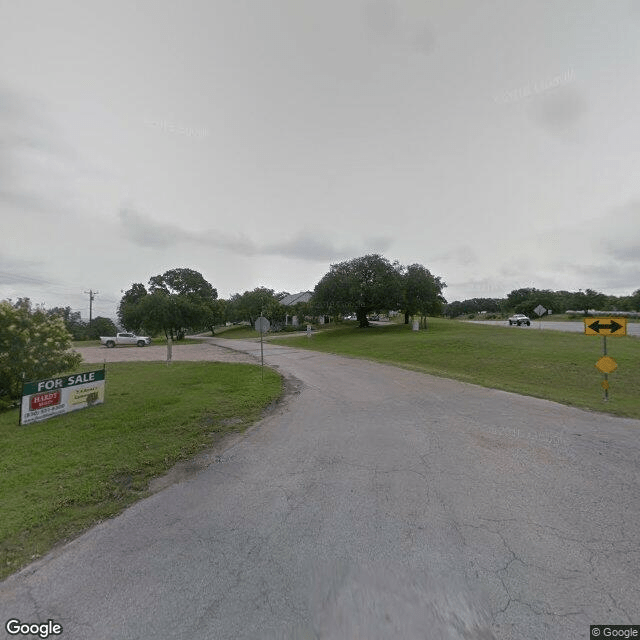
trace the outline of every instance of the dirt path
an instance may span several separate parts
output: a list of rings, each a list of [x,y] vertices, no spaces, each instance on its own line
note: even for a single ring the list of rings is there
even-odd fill
[[[78,347],[75,350],[82,355],[84,362],[91,363],[149,361],[167,361],[167,350],[165,346],[132,347],[116,347],[111,349],[103,346]],[[174,345],[172,349],[172,361],[207,361],[256,363],[256,359],[250,355],[204,341],[200,344]]]

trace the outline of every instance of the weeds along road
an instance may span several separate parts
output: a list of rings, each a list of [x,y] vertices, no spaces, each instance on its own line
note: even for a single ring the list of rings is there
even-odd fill
[[[175,638],[186,639],[439,638],[560,639],[588,637],[590,624],[639,624],[640,582],[640,421],[581,411],[546,401],[496,391],[382,365],[264,343],[265,361],[287,375],[293,391],[283,404],[198,473],[147,498],[0,584],[1,621],[45,622],[51,618],[64,627],[63,640]],[[260,343],[218,340],[221,344],[260,357]]]

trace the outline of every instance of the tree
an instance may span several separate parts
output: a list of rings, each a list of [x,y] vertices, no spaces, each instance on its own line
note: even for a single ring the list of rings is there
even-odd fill
[[[7,301],[0,301],[0,408],[10,406],[20,397],[22,380],[31,381],[49,377],[74,368],[81,362],[81,357],[78,353],[71,351],[72,337],[65,327],[64,320],[58,315],[51,316],[41,309],[32,310],[29,299],[21,299],[13,305]]]
[[[605,294],[600,293],[594,290],[587,288],[583,293],[582,289],[578,292],[573,294],[573,306],[575,310],[583,311],[584,315],[587,316],[590,309],[598,310],[603,308],[607,301]]]
[[[88,336],[88,324],[82,320],[80,312],[73,312],[69,306],[65,307],[55,307],[48,310],[46,312],[49,317],[59,316],[64,320],[65,327],[71,334],[74,340],[85,340]]]
[[[101,336],[114,336],[117,332],[117,328],[113,321],[109,318],[98,316],[92,319],[92,324],[87,333],[89,339],[97,339]]]
[[[228,303],[228,315],[231,320],[236,321],[247,321],[253,326],[257,318],[263,313],[270,321],[279,321],[281,316],[283,320],[285,316],[281,311],[279,301],[273,289],[269,289],[265,287],[258,287],[251,291],[246,291],[241,294],[237,293],[232,296]]]
[[[421,264],[412,264],[402,270],[402,307],[405,313],[405,324],[409,324],[409,317],[419,313],[423,316],[430,315],[439,315],[442,311],[442,305],[446,302],[442,295],[442,289],[447,286],[439,277],[435,277]]]
[[[531,310],[536,306],[535,302],[537,289],[532,287],[513,290],[507,295],[507,308],[512,311],[518,313],[529,313],[529,306]]]
[[[169,294],[177,295],[181,295],[192,300],[196,300],[206,302],[217,299],[217,290],[198,272],[188,268],[171,269],[160,275],[150,278],[149,283],[149,291],[152,293],[157,290],[162,290]]]
[[[313,305],[316,309],[329,314],[355,312],[361,328],[368,327],[367,313],[401,308],[402,298],[402,279],[398,263],[392,264],[380,254],[371,254],[332,265],[329,271],[314,288]]]
[[[556,293],[548,289],[542,290],[534,288],[521,288],[510,292],[507,296],[506,302],[504,306],[506,311],[524,314],[530,316],[534,314],[534,310],[539,304],[548,309],[556,310],[556,312],[561,310],[563,298],[560,292]]]
[[[142,307],[141,303],[148,294],[145,286],[141,283],[134,283],[130,289],[125,292],[119,304],[117,315],[121,325],[127,329],[135,333],[141,333],[144,318],[142,312]]]
[[[187,268],[171,269],[164,273],[150,278],[147,289],[140,283],[135,284],[124,295],[119,305],[118,316],[123,326],[138,333],[143,329],[152,334],[163,332],[167,338],[182,339],[187,330],[197,330],[205,327],[211,328],[211,322],[215,318],[219,308],[217,304],[217,290],[198,272]]]
[[[227,301],[222,299],[217,299],[213,304],[206,319],[206,325],[211,331],[212,335],[215,335],[215,324],[223,324],[226,318],[227,312]]]

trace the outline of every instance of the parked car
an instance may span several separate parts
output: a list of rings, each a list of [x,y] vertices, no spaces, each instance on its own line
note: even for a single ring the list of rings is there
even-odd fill
[[[137,336],[132,333],[121,332],[113,337],[105,337],[101,336],[100,339],[102,344],[109,348],[113,348],[117,345],[135,345],[142,347],[149,345],[151,342],[151,337]]]
[[[515,324],[518,326],[525,325],[530,326],[530,318],[523,314],[516,314],[512,316],[508,320],[510,326]]]

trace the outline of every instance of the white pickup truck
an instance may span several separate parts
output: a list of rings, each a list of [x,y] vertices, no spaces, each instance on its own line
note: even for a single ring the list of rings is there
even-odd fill
[[[152,342],[150,337],[137,336],[132,333],[120,332],[114,337],[100,337],[101,343],[105,345],[109,348],[113,348],[117,345],[135,345],[142,347],[149,345]]]

